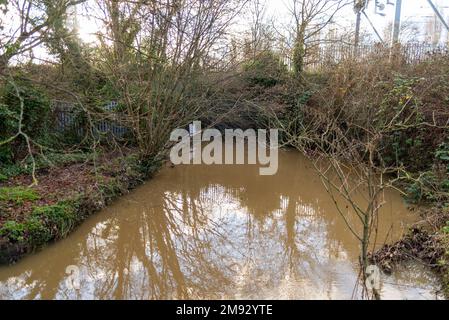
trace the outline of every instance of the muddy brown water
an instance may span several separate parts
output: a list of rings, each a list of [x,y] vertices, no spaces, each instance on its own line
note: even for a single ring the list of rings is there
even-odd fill
[[[359,246],[348,230],[312,166],[301,154],[293,151],[281,151],[278,174],[274,176],[259,176],[259,167],[247,165],[223,166],[181,166],[163,169],[155,178],[86,221],[66,239],[25,258],[16,265],[0,267],[0,299],[342,299],[361,298],[355,287],[357,282]],[[438,286],[437,281],[431,273],[417,264],[407,264],[389,276],[382,275],[382,297],[388,299],[435,299]],[[386,203],[380,214],[378,242],[392,241],[400,237],[406,227],[417,220],[415,214],[409,212],[398,193],[390,191],[385,194]],[[357,201],[364,203],[361,194]]]

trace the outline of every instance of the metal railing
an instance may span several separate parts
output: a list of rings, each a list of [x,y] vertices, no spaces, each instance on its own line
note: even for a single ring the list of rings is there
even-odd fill
[[[304,61],[304,67],[308,70],[317,70],[336,65],[344,61],[352,60],[353,61],[362,61],[379,56],[388,57],[394,55],[402,62],[408,64],[418,64],[439,55],[449,55],[449,47],[445,45],[436,45],[425,43],[411,43],[403,44],[394,48],[379,44],[361,45],[356,49],[354,45],[342,43],[333,43],[324,45],[308,48]],[[282,61],[290,70],[294,69],[290,55],[286,55],[282,57]]]
[[[53,101],[53,109],[56,131],[63,133],[70,132],[80,136],[84,135],[85,133],[87,123],[85,114],[80,108],[76,108],[75,104],[63,101]],[[109,135],[115,138],[120,139],[124,137],[129,131],[129,129],[124,123],[122,115],[118,112],[115,111],[118,105],[116,102],[107,103],[104,108],[105,114],[100,117],[93,116],[92,120],[94,124],[94,133],[99,136],[102,135]]]

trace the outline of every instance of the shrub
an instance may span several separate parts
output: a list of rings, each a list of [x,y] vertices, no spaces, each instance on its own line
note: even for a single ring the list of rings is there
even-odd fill
[[[62,203],[50,206],[38,207],[34,209],[30,219],[38,219],[41,221],[48,231],[48,236],[50,239],[61,238],[67,235],[67,234],[72,228],[76,222],[76,216],[73,209],[71,205],[67,203]]]
[[[53,237],[50,229],[45,226],[42,221],[35,217],[31,217],[26,221],[25,226],[26,232],[28,237],[28,241],[32,246],[37,247],[46,243],[51,240]]]
[[[29,219],[23,223],[19,223],[15,221],[7,221],[0,230],[0,236],[7,238],[10,241],[16,243],[20,242],[24,243],[28,243],[34,247],[44,244],[52,239],[51,231],[45,227],[42,222],[38,219],[33,217]]]
[[[10,241],[15,242],[20,242],[24,240],[25,238],[25,232],[26,228],[24,224],[15,222],[16,221],[7,221],[0,230],[0,236],[7,237]]]
[[[24,79],[15,79],[15,86],[8,82],[3,88],[0,88],[0,137],[10,137],[17,133],[20,116],[21,103],[16,91],[17,86],[20,94],[24,101],[23,126],[22,130],[33,139],[38,140],[48,139],[48,132],[50,117],[51,106],[50,101],[44,92],[29,81]],[[16,147],[12,149],[7,147],[0,148],[0,159],[5,161],[5,163],[11,162],[13,157],[17,156],[17,154],[24,145],[22,139],[15,142],[21,144],[20,148]]]
[[[7,221],[0,229],[0,236],[8,239],[12,242],[20,242],[29,244],[32,247],[38,247],[52,240],[65,237],[75,224],[76,220],[74,205],[67,203],[60,203],[55,205],[39,207],[35,208],[32,213],[22,224],[15,221]]]
[[[438,148],[435,155],[437,160],[443,162],[447,164],[447,168],[449,172],[449,143],[442,143]]]
[[[251,85],[259,85],[263,87],[272,87],[279,83],[283,82],[286,77],[287,73],[287,69],[284,63],[282,63],[280,57],[275,54],[271,52],[265,52],[260,54],[253,60],[248,63],[244,66],[244,76],[247,82]]]

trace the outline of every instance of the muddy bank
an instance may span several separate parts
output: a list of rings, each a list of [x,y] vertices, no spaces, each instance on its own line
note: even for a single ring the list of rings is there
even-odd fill
[[[449,236],[448,227],[449,213],[447,209],[441,208],[434,208],[421,211],[424,220],[414,225],[404,237],[395,243],[386,245],[371,255],[372,262],[380,267],[385,273],[390,274],[402,264],[412,261],[417,261],[436,273],[440,279],[442,284],[442,290],[447,299],[449,296],[449,252],[447,249],[449,246]]]
[[[43,168],[38,171],[39,184],[34,187],[28,187],[31,183],[31,176],[26,174],[15,176],[0,184],[0,264],[8,264],[16,262],[22,257],[37,250],[51,242],[64,238],[89,216],[105,207],[114,199],[128,192],[149,178],[160,166],[155,162],[149,165],[140,161],[135,153],[131,152],[131,156],[119,156],[112,154],[103,155],[94,161],[89,159],[84,162],[77,162],[49,168]]]

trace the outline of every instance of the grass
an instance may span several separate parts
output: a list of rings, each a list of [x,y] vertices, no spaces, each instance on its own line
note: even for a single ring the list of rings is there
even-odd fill
[[[26,243],[33,247],[40,246],[50,241],[65,237],[76,224],[77,221],[75,211],[76,203],[62,202],[55,205],[38,207],[35,207],[31,214],[22,224],[15,221],[7,221],[0,229],[0,235],[7,238],[14,243]]]
[[[77,225],[91,214],[101,209],[113,199],[136,186],[149,177],[159,168],[160,163],[156,161],[149,161],[143,164],[135,154],[120,159],[115,165],[108,166],[110,176],[104,180],[99,188],[89,193],[82,192],[75,195],[71,194],[69,198],[62,200],[56,204],[52,205],[30,207],[26,214],[21,215],[21,219],[6,220],[0,227],[0,264],[15,262],[26,254],[32,252],[50,242],[66,237]],[[31,189],[23,187],[0,188],[0,201],[20,201],[35,200],[40,197]],[[67,186],[69,192],[72,186]],[[97,177],[100,182],[102,177]]]
[[[15,242],[20,242],[24,240],[25,238],[25,224],[21,223],[18,223],[14,221],[7,221],[0,229],[0,236],[4,236],[10,239],[10,241]]]
[[[51,236],[50,238],[61,238],[65,237],[68,233],[74,226],[76,224],[75,207],[73,203],[66,202],[62,202],[55,205],[50,206],[38,207],[34,209],[31,215],[30,220],[42,221]]]
[[[33,190],[29,188],[23,187],[2,187],[4,188],[0,188],[0,201],[10,202],[14,202],[17,204],[21,204],[25,202],[26,201],[32,201],[39,200],[40,196]]]
[[[88,161],[93,158],[93,153],[49,153],[44,156],[40,155],[36,156],[36,169],[39,170],[51,167],[60,167],[71,164],[86,161]],[[32,170],[32,161],[28,158],[24,163],[18,164],[11,164],[0,167],[0,182],[6,181],[10,178],[23,174],[31,174]]]

